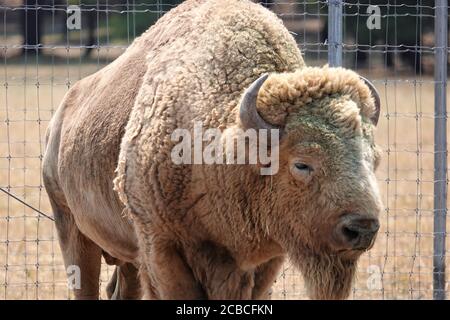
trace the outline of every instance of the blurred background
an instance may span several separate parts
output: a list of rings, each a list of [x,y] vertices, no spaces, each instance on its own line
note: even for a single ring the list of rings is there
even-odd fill
[[[66,299],[71,297],[53,223],[39,212],[52,216],[41,178],[41,165],[44,147],[44,135],[48,122],[67,90],[78,80],[97,71],[116,58],[144,31],[166,12],[183,1],[169,0],[154,1],[148,0],[86,0],[72,1],[50,0],[0,0],[0,186],[4,192],[0,192],[0,299]],[[374,248],[363,256],[350,299],[431,299],[433,279],[433,247],[434,121],[436,117],[434,105],[435,36],[434,32],[435,0],[360,0],[343,2],[343,66],[357,71],[374,82],[382,97],[382,110],[376,139],[383,151],[383,160],[377,175],[385,207],[381,215],[382,228]],[[259,2],[278,15],[295,38],[308,65],[323,65],[327,63],[328,45],[328,1],[272,0]],[[273,297],[280,299],[306,299],[301,275],[287,263],[274,286]],[[66,9],[74,5],[80,9],[81,24],[79,29],[68,29],[67,22],[74,15]],[[379,11],[379,28],[369,28],[368,21],[373,15],[368,6],[376,6]],[[105,264],[102,274],[103,288],[112,272]],[[448,262],[448,249],[442,259]],[[445,279],[445,292],[448,286],[448,275]]]
[[[140,1],[120,0],[101,1],[91,0],[76,1],[50,0],[0,0],[0,17],[3,48],[2,56],[15,57],[39,54],[43,57],[68,58],[77,58],[82,62],[94,59],[113,59],[118,55],[139,35],[155,22],[165,12],[182,2],[181,0],[168,0],[158,1],[144,0]],[[367,67],[374,60],[382,63],[389,67],[396,65],[398,71],[422,71],[428,73],[433,71],[432,55],[434,20],[434,1],[428,0],[414,1],[357,0],[344,2],[344,44],[347,62],[357,68]],[[306,58],[312,58],[319,61],[325,59],[327,50],[328,8],[327,1],[266,0],[258,2],[277,13],[301,45]],[[69,16],[67,9],[72,5],[79,6],[81,13],[81,30],[68,30],[66,23]],[[381,18],[381,28],[370,30],[367,26],[367,20],[372,13],[366,12],[370,5],[379,7]]]

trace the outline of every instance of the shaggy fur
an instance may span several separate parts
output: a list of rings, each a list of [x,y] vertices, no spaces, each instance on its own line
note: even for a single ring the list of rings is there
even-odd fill
[[[330,113],[323,116],[331,118],[333,113],[339,114],[340,119],[336,119],[339,123],[335,124],[352,131],[360,127],[360,113],[368,122],[374,111],[374,102],[370,91],[357,74],[349,70],[341,68],[325,68],[308,68],[300,69],[290,73],[274,74],[267,80],[258,97],[258,103],[259,111],[268,122],[279,125],[284,125],[288,115],[299,111],[299,109],[311,104],[312,100],[319,100],[328,96],[347,96],[349,100],[354,101],[359,108],[355,108],[344,110],[340,108],[334,109],[330,106],[322,111]]]
[[[119,59],[95,74],[77,83],[67,94],[49,126],[47,148],[44,161],[44,181],[51,200],[66,265],[79,264],[82,274],[82,289],[75,290],[76,298],[97,298],[101,254],[118,267],[109,290],[112,297],[133,298],[140,294],[152,299],[238,299],[265,298],[287,253],[303,272],[312,298],[345,298],[348,294],[359,252],[341,252],[333,233],[339,217],[348,212],[376,217],[381,207],[374,172],[379,157],[373,139],[373,127],[369,119],[374,107],[369,90],[355,73],[344,69],[322,68],[306,68],[295,41],[276,16],[260,6],[244,0],[189,0],[167,14],[133,43]],[[258,96],[258,110],[267,121],[285,126],[285,133],[280,144],[280,172],[274,176],[260,176],[256,165],[174,165],[169,155],[175,143],[169,138],[175,128],[192,129],[193,121],[201,121],[205,128],[220,128],[225,135],[236,135],[241,125],[237,116],[242,92],[263,73],[271,74]],[[292,162],[297,159],[310,163],[316,170],[309,181],[298,180],[292,172]],[[141,290],[136,285],[136,267],[140,269]]]

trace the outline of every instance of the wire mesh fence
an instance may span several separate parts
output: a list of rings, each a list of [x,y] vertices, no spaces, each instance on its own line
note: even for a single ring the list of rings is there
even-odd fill
[[[445,217],[448,206],[446,194],[447,180],[445,127],[446,113],[445,97],[448,92],[446,85],[447,37],[448,23],[445,18],[448,11],[447,1],[410,0],[309,1],[273,0],[262,3],[278,15],[296,39],[308,65],[334,64],[353,69],[374,82],[382,98],[382,110],[376,138],[383,151],[383,159],[377,174],[384,207],[381,217],[381,228],[374,248],[361,258],[351,297],[355,299],[433,299],[433,279],[441,278],[439,299],[448,289],[448,277],[435,264],[442,261],[441,268],[449,259]],[[137,36],[180,1],[122,0],[99,1],[21,0],[0,0],[0,55],[2,62],[0,98],[0,203],[0,299],[65,299],[71,296],[53,222],[38,212],[52,215],[42,181],[41,170],[46,127],[63,96],[76,81],[100,69],[120,55]],[[273,289],[273,298],[288,299],[304,299],[306,294],[300,273],[287,263],[284,267]],[[103,290],[113,270],[104,263],[101,279]],[[80,15],[79,26],[76,20],[77,11]],[[435,76],[435,69],[444,71]]]

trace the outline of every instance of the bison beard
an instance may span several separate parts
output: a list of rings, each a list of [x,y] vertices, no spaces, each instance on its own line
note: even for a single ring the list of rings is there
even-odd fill
[[[311,252],[305,255],[298,256],[294,261],[301,271],[305,281],[310,299],[346,299],[349,295],[356,269],[357,263],[357,258],[349,258],[336,254],[317,254]]]

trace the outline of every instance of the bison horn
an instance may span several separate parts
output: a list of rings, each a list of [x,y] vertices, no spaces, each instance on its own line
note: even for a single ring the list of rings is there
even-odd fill
[[[239,112],[240,120],[244,130],[250,129],[250,128],[258,130],[263,129],[269,130],[269,134],[271,129],[276,129],[280,130],[280,138],[281,136],[281,128],[273,125],[265,121],[260,115],[257,110],[257,99],[259,91],[265,81],[268,77],[268,73],[265,73],[252,83],[249,87],[245,92],[242,99]]]
[[[375,125],[377,125],[379,118],[380,114],[380,110],[381,106],[379,93],[375,87],[372,82],[371,82],[367,79],[361,76],[360,77],[365,83],[368,86],[375,101],[375,112],[373,116],[371,118],[372,123]]]

